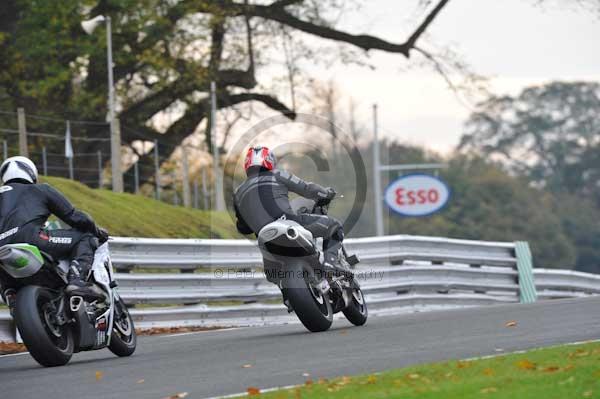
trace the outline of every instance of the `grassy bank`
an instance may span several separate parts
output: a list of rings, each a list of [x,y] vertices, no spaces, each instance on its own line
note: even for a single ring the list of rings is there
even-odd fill
[[[308,380],[304,386],[294,389],[261,394],[262,398],[355,398],[452,399],[473,398],[534,399],[600,398],[600,343],[590,343],[573,346],[563,346],[473,361],[452,361],[418,366],[394,370],[378,374],[353,377],[345,377],[333,380]],[[253,395],[259,392],[254,388],[249,388],[248,393]]]
[[[91,214],[100,225],[108,229],[111,235],[118,236],[152,237],[161,238],[225,238],[238,237],[229,214],[203,211],[174,206],[139,195],[125,194],[116,194],[108,190],[99,190],[90,188],[77,182],[65,179],[49,177],[42,179],[61,191],[79,208]]]

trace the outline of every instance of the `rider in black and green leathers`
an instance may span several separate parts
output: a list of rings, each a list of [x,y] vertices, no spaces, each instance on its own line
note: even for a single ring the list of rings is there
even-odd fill
[[[57,259],[71,259],[71,265],[68,275],[69,284],[66,289],[67,294],[89,297],[97,296],[86,282],[93,260],[95,250],[101,242],[108,240],[108,233],[97,226],[90,216],[78,210],[58,191],[47,184],[37,184],[37,167],[26,157],[12,157],[4,161],[0,168],[0,177],[3,184],[0,188],[0,246],[16,243],[27,243],[35,246],[41,251]],[[0,281],[3,299],[13,308],[18,282],[0,269]],[[73,228],[68,230],[47,230],[43,227],[50,215],[54,215]]]

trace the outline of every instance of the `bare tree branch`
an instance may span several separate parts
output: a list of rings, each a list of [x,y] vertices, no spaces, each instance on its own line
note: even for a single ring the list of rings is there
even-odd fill
[[[417,41],[450,0],[441,0],[436,6],[428,15],[406,42],[402,43],[394,43],[369,35],[356,35],[309,22],[300,19],[281,8],[270,6],[263,6],[257,5],[249,6],[248,13],[270,20],[276,21],[301,31],[321,37],[337,41],[345,42],[356,46],[366,51],[373,49],[402,54],[408,58]]]
[[[301,3],[304,1],[302,0],[277,0],[269,5],[269,7],[280,8],[284,8],[288,6],[296,4]]]
[[[450,0],[441,0],[431,12],[427,16],[421,24],[409,38],[405,44],[411,48],[415,47],[417,41],[420,37],[427,29],[444,7]]]

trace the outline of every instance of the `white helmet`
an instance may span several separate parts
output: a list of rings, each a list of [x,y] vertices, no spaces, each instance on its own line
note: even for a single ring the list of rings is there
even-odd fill
[[[37,183],[38,173],[36,166],[30,159],[22,156],[14,156],[16,157],[11,157],[5,160],[0,167],[0,177],[4,185],[11,180],[16,179],[21,179],[33,183]]]

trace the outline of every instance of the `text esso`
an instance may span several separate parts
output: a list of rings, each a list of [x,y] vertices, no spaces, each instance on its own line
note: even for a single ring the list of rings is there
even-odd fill
[[[390,184],[386,190],[385,195],[385,202],[391,209],[400,214],[406,216],[425,216],[433,213],[439,210],[445,206],[449,199],[450,193],[447,185],[441,180],[433,176],[422,174],[414,174],[401,177]]]

